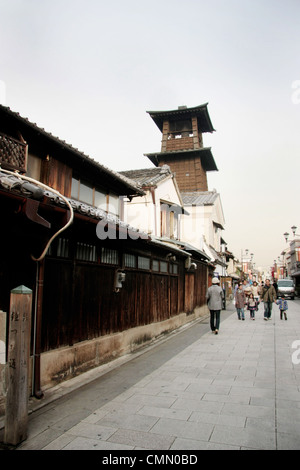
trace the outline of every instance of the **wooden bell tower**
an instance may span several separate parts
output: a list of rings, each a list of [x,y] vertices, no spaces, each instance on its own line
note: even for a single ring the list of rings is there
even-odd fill
[[[161,152],[157,153],[145,154],[156,166],[169,165],[173,173],[175,173],[180,192],[204,191],[208,190],[207,178],[206,171],[218,171],[210,148],[203,147],[203,133],[208,132],[214,132],[207,108],[207,103],[198,107],[188,108],[185,106],[180,106],[177,110],[167,111],[147,111],[162,133],[162,137]]]

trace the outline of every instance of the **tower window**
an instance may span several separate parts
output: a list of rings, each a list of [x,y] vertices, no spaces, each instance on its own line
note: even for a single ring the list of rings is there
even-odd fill
[[[169,138],[193,137],[193,131],[192,124],[191,120],[184,120],[182,121],[174,121],[169,123]]]

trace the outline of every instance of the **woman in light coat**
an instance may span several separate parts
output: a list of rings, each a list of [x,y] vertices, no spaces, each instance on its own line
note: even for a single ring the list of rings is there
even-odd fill
[[[259,291],[259,287],[256,281],[254,281],[252,286],[251,287],[251,293],[253,294],[254,298],[258,303],[260,298]]]
[[[210,310],[210,323],[211,329],[214,334],[218,334],[219,330],[220,322],[220,312],[222,308],[223,291],[219,284],[220,283],[219,279],[215,277],[212,281],[212,286],[208,288],[206,296],[209,310]]]

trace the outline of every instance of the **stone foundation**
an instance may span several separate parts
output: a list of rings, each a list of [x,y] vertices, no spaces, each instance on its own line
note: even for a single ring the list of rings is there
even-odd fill
[[[199,318],[210,314],[206,305],[197,309],[190,315],[183,313],[165,321],[135,328],[118,333],[75,344],[73,346],[58,349],[41,354],[41,389],[44,391],[64,381],[79,375],[91,369],[109,362],[112,360],[130,353],[148,344],[152,341],[177,329]],[[0,364],[0,417],[5,414],[5,370],[6,364]],[[0,311],[0,321],[2,320],[0,331],[5,332],[7,328],[3,326],[6,321],[6,314]],[[32,356],[29,373],[29,384],[31,384],[32,378]],[[28,390],[29,397],[32,390]]]
[[[164,334],[167,334],[200,317],[209,313],[206,305],[197,309],[190,315],[183,313],[177,316],[162,322],[142,326],[111,335],[101,337],[88,341],[81,342],[69,347],[61,348],[41,354],[41,389],[45,390],[54,386],[63,381],[76,376],[83,372],[108,362],[119,357],[134,351]]]

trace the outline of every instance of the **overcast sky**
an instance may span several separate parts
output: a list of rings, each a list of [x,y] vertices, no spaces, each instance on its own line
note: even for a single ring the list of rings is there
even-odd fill
[[[49,132],[73,145],[94,159],[114,170],[124,170],[151,167],[151,162],[142,154],[160,151],[162,135],[146,111],[175,109],[182,104],[192,107],[208,102],[208,110],[216,132],[204,135],[204,145],[211,147],[219,171],[208,174],[209,190],[216,189],[221,195],[226,224],[223,236],[230,250],[239,258],[246,248],[253,252],[256,266],[270,266],[286,246],[283,235],[293,224],[300,228],[299,199],[300,143],[300,0],[111,0],[0,0],[0,101]]]

